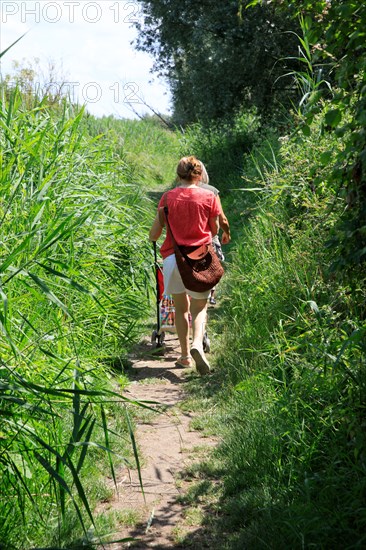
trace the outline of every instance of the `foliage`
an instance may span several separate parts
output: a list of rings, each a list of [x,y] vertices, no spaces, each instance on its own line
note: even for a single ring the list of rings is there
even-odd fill
[[[196,155],[205,165],[210,178],[210,183],[215,186],[225,195],[231,189],[240,186],[241,182],[240,172],[245,156],[249,154],[257,137],[256,132],[259,126],[258,116],[249,112],[236,117],[235,121],[231,123],[221,121],[216,123],[212,123],[208,126],[198,123],[187,126],[180,139],[181,156],[192,154]]]
[[[366,23],[366,6],[352,0],[337,2],[322,1],[311,3],[307,1],[296,2],[296,8],[307,16],[303,20],[304,37],[311,46],[312,57],[311,63],[323,67],[334,83],[333,92],[323,121],[322,132],[329,132],[337,136],[341,143],[330,179],[333,186],[344,200],[344,212],[339,218],[328,244],[332,247],[336,258],[333,265],[334,269],[343,269],[349,272],[356,269],[362,269],[366,256],[366,163],[365,152],[366,148],[365,127],[366,98],[365,77],[366,64],[364,30]],[[323,94],[314,94],[304,115],[307,128],[311,125],[314,115],[320,111],[319,99]],[[291,1],[279,2],[281,9],[294,9],[295,3]],[[328,162],[325,154],[323,162]]]
[[[62,110],[62,103],[65,98],[71,101],[70,94],[70,88],[67,83],[67,79],[62,70],[54,61],[48,59],[48,65],[46,71],[41,70],[39,57],[32,60],[22,59],[21,61],[13,60],[11,73],[1,77],[3,93],[7,95],[9,100],[11,91],[17,89],[21,92],[23,105],[28,108],[32,108],[36,101],[47,98],[47,105],[53,105],[55,110],[59,105]]]
[[[108,366],[126,352],[144,317],[150,285],[150,262],[145,240],[145,218],[151,214],[140,186],[169,181],[176,152],[197,154],[206,163],[212,182],[221,189],[233,236],[226,279],[218,288],[222,301],[219,317],[208,325],[215,334],[217,372],[198,388],[209,416],[220,413],[214,424],[223,439],[218,454],[225,487],[214,522],[222,521],[233,548],[244,548],[362,548],[365,544],[365,363],[365,134],[365,6],[353,0],[339,2],[290,0],[192,4],[192,2],[141,2],[145,15],[138,46],[155,54],[158,69],[172,83],[177,122],[205,121],[187,126],[180,141],[170,132],[153,125],[86,117],[61,102],[57,116],[37,100],[25,109],[17,92],[7,96],[1,111],[3,251],[1,261],[1,413],[7,428],[1,433],[0,446],[6,502],[1,511],[2,539],[13,543],[35,508],[41,517],[30,541],[35,544],[44,525],[52,525],[52,544],[68,526],[51,508],[56,501],[65,518],[71,516],[72,505],[83,522],[91,520],[82,472],[92,444],[98,458],[113,442],[94,438],[97,425],[106,439],[106,417],[120,418],[111,404],[100,405],[101,390],[106,395]],[[274,128],[258,123],[262,109],[292,99],[293,108]],[[40,500],[53,494],[42,513]]]
[[[147,310],[151,273],[151,256],[145,236],[150,203],[143,200],[141,181],[120,147],[104,133],[88,133],[85,122],[88,117],[65,100],[53,106],[44,98],[24,96],[17,88],[10,90],[3,87],[0,106],[1,186],[0,215],[2,246],[0,266],[0,315],[1,337],[0,394],[2,424],[0,442],[0,466],[2,482],[2,499],[0,509],[0,543],[6,547],[27,548],[40,544],[58,545],[66,541],[73,543],[78,536],[86,536],[90,524],[98,537],[92,513],[95,490],[88,479],[95,481],[105,467],[106,456],[113,477],[115,464],[125,463],[131,456],[128,440],[131,429],[123,403],[127,403],[111,385],[110,376],[112,366],[123,363],[123,358],[141,333]],[[120,384],[126,384],[126,378],[121,375]]]
[[[222,513],[208,524],[211,533],[231,533],[226,548],[340,547],[357,548],[364,546],[365,508],[364,504],[366,439],[364,435],[365,367],[366,361],[364,307],[366,299],[363,273],[355,269],[346,280],[330,268],[336,259],[326,244],[343,211],[343,201],[330,176],[344,148],[335,133],[324,131],[324,118],[330,110],[327,99],[318,104],[318,113],[312,112],[311,131],[303,131],[305,102],[294,113],[295,128],[286,128],[287,134],[281,136],[272,128],[263,128],[253,138],[250,153],[241,156],[241,186],[233,185],[224,197],[224,207],[231,223],[233,239],[226,278],[218,287],[222,305],[214,320],[209,318],[209,329],[215,332],[217,375],[213,381],[196,390],[210,411],[216,411],[214,425],[223,440],[216,456],[221,465],[216,474],[225,481],[225,490],[215,505]],[[211,129],[196,127],[185,135],[185,148],[201,142],[207,158],[214,158],[217,151],[215,140],[209,139]],[[222,135],[222,148],[225,166],[229,166],[230,151]],[[221,543],[221,534],[217,540],[217,548]]]
[[[160,120],[153,117],[145,117],[141,120],[130,120],[116,119],[111,116],[98,119],[89,116],[84,118],[83,122],[91,136],[105,135],[105,139],[114,144],[114,149],[119,152],[128,163],[129,169],[133,171],[133,176],[147,189],[152,187],[170,183],[174,177],[179,151],[179,135],[161,124]]]
[[[322,111],[314,116],[310,135],[297,131],[281,137],[271,128],[267,133],[267,139],[256,140],[241,170],[245,184],[225,195],[224,206],[231,222],[233,239],[226,278],[218,287],[222,304],[214,325],[215,330],[217,375],[213,381],[200,390],[208,410],[216,410],[215,431],[223,437],[216,456],[221,465],[217,475],[224,478],[224,492],[216,506],[222,511],[210,531],[231,533],[228,548],[333,548],[338,547],[359,548],[364,545],[365,510],[364,491],[366,443],[364,428],[364,414],[366,398],[365,371],[366,358],[364,308],[366,297],[362,274],[356,271],[348,283],[330,269],[334,258],[325,245],[343,210],[342,200],[328,175],[336,163],[341,145],[333,132],[322,132],[324,114],[329,110],[325,101]],[[208,325],[214,330],[211,317]],[[319,161],[326,156],[327,163]]]
[[[337,148],[337,156],[329,181],[339,196],[344,198],[344,209],[328,238],[328,246],[332,247],[335,258],[332,268],[350,273],[353,269],[361,269],[366,256],[365,157],[365,52],[364,29],[366,22],[366,7],[353,0],[334,2],[320,0],[316,2],[283,0],[273,2],[258,0],[233,2],[223,5],[208,1],[198,6],[189,0],[180,3],[155,1],[141,2],[144,19],[138,26],[140,32],[137,47],[155,55],[157,71],[167,77],[172,89],[175,119],[179,123],[214,120],[225,127],[225,120],[242,108],[257,107],[259,113],[274,116],[280,103],[286,108],[293,102],[299,115],[298,123],[304,133],[311,134],[314,116],[322,111],[324,118],[321,133],[331,132],[338,137],[342,146]],[[332,152],[323,151],[322,162],[326,165]],[[324,99],[329,107],[323,111]]]
[[[155,71],[168,79],[172,92],[175,121],[179,124],[220,119],[231,115],[241,107],[249,108],[256,106],[261,112],[265,112],[278,101],[286,103],[288,97],[294,92],[290,89],[284,89],[283,84],[275,81],[286,69],[285,54],[296,53],[296,41],[283,31],[297,29],[297,23],[291,22],[282,12],[279,16],[272,6],[262,4],[251,10],[244,10],[239,17],[237,0],[221,3],[209,0],[199,3],[188,0],[182,2],[154,0],[140,1],[144,21],[137,25],[139,32],[137,48],[155,55]]]

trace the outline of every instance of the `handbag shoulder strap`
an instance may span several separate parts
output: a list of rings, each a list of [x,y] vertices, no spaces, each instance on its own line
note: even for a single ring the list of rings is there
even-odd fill
[[[178,246],[175,239],[171,229],[168,217],[167,195],[167,192],[164,196],[164,211],[167,228],[170,234],[174,246]]]

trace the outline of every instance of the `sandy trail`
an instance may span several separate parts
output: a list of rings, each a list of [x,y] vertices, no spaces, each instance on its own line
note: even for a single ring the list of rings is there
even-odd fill
[[[167,334],[165,352],[163,357],[143,359],[139,358],[132,358],[133,365],[129,374],[133,381],[123,393],[131,399],[157,401],[166,407],[166,411],[161,414],[148,413],[145,421],[143,414],[137,423],[135,435],[139,449],[142,466],[141,471],[145,495],[145,502],[141,490],[137,470],[120,472],[118,483],[118,491],[111,500],[99,507],[98,512],[129,509],[136,511],[141,519],[140,524],[132,528],[122,527],[119,533],[114,535],[114,540],[124,537],[135,537],[140,540],[136,543],[117,543],[107,547],[115,550],[129,548],[141,549],[154,548],[181,548],[176,535],[184,528],[185,533],[193,533],[199,526],[187,525],[185,521],[185,507],[177,499],[186,490],[187,482],[177,481],[177,475],[193,462],[198,460],[196,451],[199,447],[202,454],[202,446],[209,448],[216,444],[215,439],[205,437],[199,432],[191,430],[190,425],[195,413],[181,411],[179,405],[185,397],[185,379],[191,370],[175,367],[175,361],[179,354],[178,340],[175,334]],[[146,344],[146,350],[151,351],[151,346]]]

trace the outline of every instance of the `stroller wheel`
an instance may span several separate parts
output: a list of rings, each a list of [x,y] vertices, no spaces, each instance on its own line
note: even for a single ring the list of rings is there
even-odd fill
[[[156,342],[158,335],[157,331],[155,329],[152,333],[151,338],[151,343],[154,344]]]
[[[159,336],[158,334],[157,341],[157,345],[158,347],[162,347],[165,339],[165,332],[162,332]]]
[[[207,332],[205,332],[203,338],[203,348],[204,352],[210,353],[210,341],[208,337]]]

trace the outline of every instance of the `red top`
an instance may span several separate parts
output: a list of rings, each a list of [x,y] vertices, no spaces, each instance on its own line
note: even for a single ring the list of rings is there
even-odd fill
[[[159,207],[165,206],[165,196],[167,196],[168,216],[169,223],[174,237],[178,245],[197,246],[211,242],[212,236],[208,220],[219,215],[221,211],[216,197],[213,192],[197,187],[184,188],[178,187],[169,191],[163,195],[159,202]],[[174,253],[173,244],[168,231],[164,242],[160,249],[162,257],[165,258]]]

